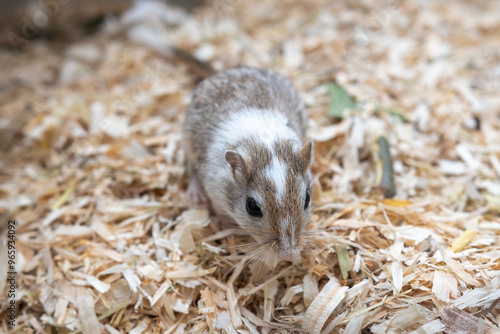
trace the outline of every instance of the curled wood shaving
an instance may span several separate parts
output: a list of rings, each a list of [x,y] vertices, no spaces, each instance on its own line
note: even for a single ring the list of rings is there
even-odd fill
[[[345,292],[349,289],[346,287],[341,287],[338,281],[332,278],[323,288],[313,301],[306,312],[305,319],[303,326],[309,333],[319,334],[328,318],[335,309],[342,301],[345,297]]]

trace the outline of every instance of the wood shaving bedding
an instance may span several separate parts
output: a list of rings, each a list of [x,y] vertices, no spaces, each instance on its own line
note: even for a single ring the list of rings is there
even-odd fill
[[[0,218],[16,220],[17,317],[15,330],[7,327],[7,295],[0,296],[0,332],[49,333],[361,333],[494,333],[500,331],[500,104],[499,2],[363,2],[289,1],[285,10],[275,10],[279,4],[271,0],[253,2],[217,0],[188,13],[167,5],[132,5],[123,15],[106,21],[96,33],[59,48],[44,40],[30,40],[17,55],[1,49],[0,134],[3,153],[0,162]],[[185,189],[184,154],[181,147],[180,126],[198,76],[188,64],[152,48],[176,46],[210,63],[216,69],[245,65],[272,68],[292,78],[310,114],[309,134],[316,139],[312,227],[318,237],[314,248],[297,263],[278,263],[276,267],[245,261],[250,238],[235,226],[224,226],[207,211],[190,209]],[[380,186],[383,170],[377,142],[381,135],[387,140],[393,164],[395,198],[385,200]],[[342,110],[340,119],[327,115],[331,98],[326,83],[338,83],[356,102],[356,108]],[[6,231],[1,227],[0,290],[6,291]]]

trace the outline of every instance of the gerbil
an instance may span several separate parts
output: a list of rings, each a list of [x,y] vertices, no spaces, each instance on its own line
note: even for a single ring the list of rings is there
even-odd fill
[[[292,83],[285,77],[273,71],[247,67],[221,71],[201,82],[195,90],[183,127],[183,142],[186,154],[189,178],[188,194],[196,205],[211,205],[218,216],[228,217],[247,231],[267,251],[273,252],[282,260],[292,260],[297,259],[307,242],[306,230],[311,214],[311,187],[312,177],[310,169],[314,157],[312,140],[304,140],[307,116],[302,103]]]

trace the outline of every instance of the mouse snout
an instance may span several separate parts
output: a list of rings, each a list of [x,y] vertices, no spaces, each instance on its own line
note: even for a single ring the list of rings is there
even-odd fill
[[[295,245],[284,248],[279,249],[278,254],[281,260],[286,261],[293,261],[298,258],[300,257],[301,250]]]
[[[277,249],[276,250],[278,255],[281,260],[288,261],[292,261],[300,257],[301,250],[300,243],[300,231],[295,221],[289,217],[287,217],[280,222],[280,227],[281,227],[278,239]]]

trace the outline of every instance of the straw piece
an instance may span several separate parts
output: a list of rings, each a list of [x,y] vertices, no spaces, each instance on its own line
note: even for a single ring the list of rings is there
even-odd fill
[[[407,206],[412,204],[414,202],[407,200],[403,200],[388,198],[386,198],[382,200],[382,203],[385,205],[396,207],[407,207]]]
[[[54,211],[59,209],[69,198],[74,191],[76,186],[74,183],[67,188],[59,198],[55,201],[51,207],[52,210]]]
[[[457,253],[463,250],[472,240],[476,235],[476,231],[470,229],[466,229],[460,236],[460,237],[453,241],[452,246],[448,249],[450,249],[456,253]]]

